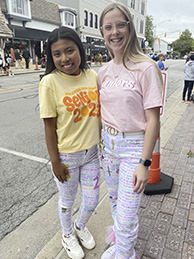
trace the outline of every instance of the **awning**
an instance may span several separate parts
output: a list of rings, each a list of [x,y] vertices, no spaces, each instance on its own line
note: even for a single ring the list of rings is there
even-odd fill
[[[39,30],[33,29],[22,27],[10,25],[8,25],[10,29],[14,32],[14,37],[16,38],[32,40],[37,41],[45,41],[50,33],[51,32]]]

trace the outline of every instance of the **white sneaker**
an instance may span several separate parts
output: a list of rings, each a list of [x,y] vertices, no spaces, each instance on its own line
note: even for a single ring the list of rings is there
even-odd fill
[[[75,222],[74,224],[74,229],[81,243],[85,248],[90,250],[94,248],[96,244],[95,245],[95,241],[92,235],[87,228],[86,226],[84,229],[78,230],[75,225]]]
[[[114,259],[115,258],[116,250],[116,245],[113,245],[109,247],[103,254],[101,258],[102,259]]]
[[[72,235],[68,237],[64,237],[64,235],[62,235],[62,244],[66,251],[68,255],[71,259],[80,259],[84,258],[84,253],[81,246],[80,245],[75,235],[76,234],[72,234]]]

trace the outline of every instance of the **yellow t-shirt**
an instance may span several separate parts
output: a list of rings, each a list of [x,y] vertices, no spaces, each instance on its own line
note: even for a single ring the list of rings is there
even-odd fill
[[[57,130],[56,128],[58,143],[58,149],[60,153],[73,153],[88,149],[99,142],[100,136],[101,121],[100,114],[100,108],[99,97],[97,87],[97,75],[95,71],[91,70],[86,70],[85,72],[81,72],[78,76],[73,76],[65,74],[57,70],[43,77],[39,85],[40,118],[50,118],[57,117]]]

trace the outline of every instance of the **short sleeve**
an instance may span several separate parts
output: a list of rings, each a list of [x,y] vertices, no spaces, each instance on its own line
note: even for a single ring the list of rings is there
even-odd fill
[[[54,92],[54,88],[53,90],[52,84],[48,78],[44,77],[43,77],[39,85],[39,98],[40,114],[40,118],[52,118],[57,116],[56,105],[55,97]]]
[[[164,66],[163,62],[158,62],[158,66],[160,70],[164,70]]]
[[[144,110],[157,107],[161,107],[162,105],[162,88],[163,90],[162,80],[159,73],[160,73],[155,65],[154,64],[150,66],[149,66],[146,71],[143,72],[143,75],[140,81],[142,90],[143,98],[143,104]]]

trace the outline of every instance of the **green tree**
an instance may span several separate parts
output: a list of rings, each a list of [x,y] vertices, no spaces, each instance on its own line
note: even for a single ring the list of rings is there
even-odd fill
[[[153,17],[151,16],[146,16],[146,21],[145,30],[145,34],[146,42],[147,40],[149,42],[149,46],[152,47],[153,47],[154,43],[154,32]]]
[[[180,38],[172,42],[171,47],[172,45],[173,51],[174,52],[179,53],[181,58],[182,57],[186,54],[187,54],[191,51],[194,50],[194,39],[190,36],[193,34],[187,29],[181,34]]]

